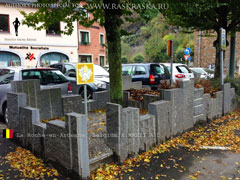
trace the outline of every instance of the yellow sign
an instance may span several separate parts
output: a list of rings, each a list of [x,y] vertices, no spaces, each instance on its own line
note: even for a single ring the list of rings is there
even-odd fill
[[[83,84],[94,83],[94,67],[92,63],[78,63],[76,67],[77,77],[77,84]]]

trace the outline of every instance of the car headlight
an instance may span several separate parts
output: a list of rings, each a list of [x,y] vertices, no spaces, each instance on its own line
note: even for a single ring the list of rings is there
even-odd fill
[[[99,81],[95,81],[94,85],[95,84],[98,88],[106,89],[107,88],[107,84],[105,82]]]

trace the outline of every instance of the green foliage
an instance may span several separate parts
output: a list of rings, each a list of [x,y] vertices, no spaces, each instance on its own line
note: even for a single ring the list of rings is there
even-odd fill
[[[220,28],[224,28],[227,34],[233,32],[240,31],[240,4],[238,0],[196,0],[192,1],[188,0],[183,0],[179,1],[173,0],[154,0],[155,3],[168,3],[168,9],[159,9],[165,18],[167,23],[171,25],[183,28],[187,31],[192,31],[196,30],[209,31],[207,32],[213,31],[217,33],[217,37],[214,43],[214,47],[216,48],[216,55],[215,66],[216,64],[215,73],[215,79],[220,77],[220,44],[219,46],[220,33],[219,32]]]
[[[179,46],[176,52],[175,57],[175,61],[178,63],[184,63],[181,61],[185,61],[184,56],[184,51],[185,49],[183,47]]]
[[[124,56],[129,57],[131,52],[130,46],[126,43],[125,44],[122,40],[121,43],[121,55]]]
[[[135,54],[134,61],[136,63],[143,63],[144,62],[144,58],[142,54],[137,54],[136,56]]]
[[[128,62],[128,58],[126,56],[122,56],[121,60],[123,64],[129,63]]]

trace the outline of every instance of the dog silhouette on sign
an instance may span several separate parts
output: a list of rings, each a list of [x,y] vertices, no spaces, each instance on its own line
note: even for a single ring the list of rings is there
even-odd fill
[[[17,17],[13,23],[15,30],[16,36],[18,36],[18,29],[21,23],[19,21]]]

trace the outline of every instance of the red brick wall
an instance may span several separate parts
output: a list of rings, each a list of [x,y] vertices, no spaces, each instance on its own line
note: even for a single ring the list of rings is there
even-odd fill
[[[200,50],[201,48],[200,65],[202,67],[206,67],[207,69],[210,64],[215,64],[215,60],[216,52],[215,47],[213,47],[213,42],[217,39],[216,34],[212,34],[210,37],[206,37],[202,36],[201,41],[201,45]],[[236,39],[236,43],[235,62],[235,70],[239,72],[238,62],[240,61],[240,33],[237,33]],[[198,59],[199,41],[199,32],[195,32],[195,36],[194,55],[194,66],[198,66]],[[230,52],[230,37],[227,38],[229,45],[225,53],[225,62],[224,60],[225,73],[228,73],[229,66]]]
[[[100,64],[99,54],[100,55],[104,55],[105,57],[105,65],[106,63],[106,47],[100,45],[100,34],[101,32],[104,36],[104,44],[106,44],[106,35],[104,27],[101,27],[98,23],[94,23],[90,28],[86,28],[80,25],[78,25],[78,29],[81,30],[85,30],[90,32],[90,44],[86,45],[81,45],[79,42],[78,54],[91,54],[92,56],[92,62],[95,64]],[[79,37],[80,36],[80,32],[78,32]]]

